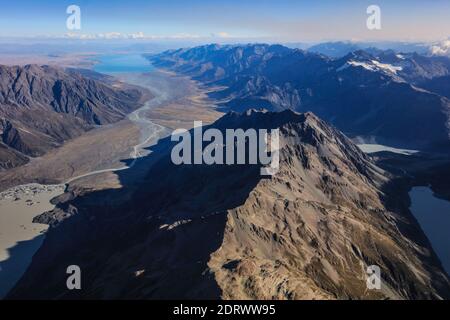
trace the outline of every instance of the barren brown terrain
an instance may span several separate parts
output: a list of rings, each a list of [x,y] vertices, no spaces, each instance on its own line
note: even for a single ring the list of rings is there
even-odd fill
[[[140,143],[146,133],[145,123],[141,124],[126,119],[113,124],[100,127],[86,133],[81,136],[68,141],[60,147],[55,149],[40,157],[32,158],[28,164],[0,172],[0,190],[4,190],[12,186],[35,182],[45,184],[52,183],[62,183],[71,178],[87,174],[93,171],[121,168],[126,165],[125,160],[129,159],[134,146]],[[157,71],[146,74],[128,74],[119,76],[120,80],[134,85],[138,85],[150,91],[153,96],[148,102],[151,106],[148,111],[141,113],[145,118],[155,123],[168,128],[167,133],[176,128],[191,128],[194,121],[202,121],[206,124],[210,123],[220,117],[221,113],[214,110],[213,103],[206,95],[207,90],[199,86],[197,82],[185,77],[166,72]],[[104,172],[70,182],[79,186],[86,184],[95,189],[98,180],[98,188],[121,187],[114,173]]]
[[[53,211],[42,214],[34,220],[51,226],[44,243],[24,276],[9,294],[7,298],[110,299],[427,299],[447,299],[450,292],[449,282],[430,245],[400,195],[393,196],[388,187],[391,176],[379,168],[346,137],[312,114],[298,114],[287,111],[280,113],[265,113],[227,114],[212,125],[217,128],[246,128],[255,123],[280,129],[280,169],[274,176],[262,178],[258,166],[175,166],[170,159],[169,139],[163,139],[149,156],[131,169],[118,174],[125,188],[88,192],[61,200]],[[92,282],[85,282],[82,292],[67,291],[61,278],[69,261],[75,261]],[[370,265],[381,266],[383,281],[381,290],[367,290],[365,269]],[[143,166],[147,171],[140,181],[127,184],[130,173],[143,174]],[[127,201],[118,204],[117,199],[132,191]],[[145,162],[155,159],[151,167]]]
[[[181,97],[170,103],[154,108],[147,113],[148,118],[161,125],[171,129],[177,129],[181,128],[188,129],[192,129],[194,121],[201,121],[205,124],[210,124],[219,118],[223,113],[218,111],[213,108],[213,102],[208,98],[207,94],[215,90],[210,88],[202,88],[199,82],[192,80],[187,77],[178,75],[172,72],[164,71],[159,71],[159,73],[173,79],[178,79],[176,80],[184,82],[188,85],[189,94]]]
[[[0,173],[0,189],[4,190],[15,185],[36,182],[44,184],[61,183],[72,177],[84,174],[90,171],[123,166],[122,159],[128,159],[133,146],[139,143],[139,128],[129,120],[123,120],[112,126],[104,127],[93,130],[79,137],[69,141],[59,148],[53,150],[41,157],[32,159],[28,164],[5,171]]]

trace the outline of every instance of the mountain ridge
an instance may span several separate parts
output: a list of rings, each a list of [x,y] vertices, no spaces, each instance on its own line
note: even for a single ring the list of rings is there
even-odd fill
[[[280,128],[280,170],[273,177],[261,178],[258,165],[174,165],[170,159],[170,138],[160,141],[143,165],[148,169],[146,176],[129,199],[118,203],[106,205],[105,199],[119,199],[122,193],[127,194],[126,171],[116,173],[124,184],[124,190],[109,190],[70,196],[60,202],[54,210],[38,217],[35,222],[48,223],[51,227],[43,244],[25,275],[8,295],[9,299],[25,298],[94,299],[209,299],[213,298],[236,299],[384,299],[437,299],[450,297],[450,284],[431,247],[400,196],[393,198],[384,189],[392,177],[379,168],[345,136],[311,113],[299,114],[289,110],[278,113],[251,111],[243,114],[229,113],[207,128],[227,129],[252,127],[257,122],[260,128]],[[67,290],[65,286],[67,264],[78,264],[83,271],[83,293]],[[382,268],[383,286],[381,291],[367,291],[365,267],[374,263]]]
[[[25,66],[0,66],[0,122],[1,142],[5,148],[11,148],[25,156],[34,157],[42,155],[49,150],[59,146],[67,140],[76,137],[98,125],[116,122],[124,118],[126,114],[143,105],[144,93],[134,87],[122,84],[115,84],[85,76],[74,70],[66,71],[60,68],[49,66],[27,65]],[[9,159],[0,159],[2,163]]]
[[[415,89],[420,87],[432,88],[427,83],[450,73],[450,59],[439,57],[426,57],[415,54],[398,54],[388,51],[377,51],[370,53],[360,50],[353,52],[342,58],[332,59],[322,55],[301,50],[276,47],[269,45],[249,45],[238,46],[213,46],[211,52],[208,46],[166,52],[148,57],[157,67],[166,68],[189,76],[209,86],[224,88],[210,94],[218,101],[218,106],[224,111],[244,111],[249,108],[264,108],[275,111],[290,109],[301,112],[311,111],[334,125],[351,137],[361,137],[384,144],[407,147],[424,148],[450,142],[450,130],[448,126],[450,105],[449,100],[435,92],[429,92]],[[418,131],[416,123],[420,121],[421,125]]]

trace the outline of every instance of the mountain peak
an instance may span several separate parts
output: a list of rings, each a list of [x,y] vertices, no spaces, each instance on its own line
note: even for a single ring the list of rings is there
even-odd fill
[[[405,228],[413,228],[386,207],[383,185],[387,178],[348,138],[311,113],[300,114],[289,110],[277,113],[253,110],[249,113],[229,113],[210,126],[219,129],[258,123],[264,128],[280,128],[279,171],[269,178],[262,178],[254,166],[232,165],[172,165],[169,149],[166,155],[158,155],[136,192],[129,201],[117,207],[103,207],[94,201],[85,206],[82,196],[37,219],[70,219],[70,223],[59,223],[52,227],[45,243],[25,277],[9,294],[9,298],[26,297],[71,297],[72,293],[59,285],[65,274],[48,270],[65,270],[69,259],[83,262],[83,272],[88,275],[100,275],[95,282],[85,282],[83,289],[83,299],[107,296],[114,299],[138,297],[153,298],[296,299],[355,299],[359,298],[378,299],[432,298],[449,295],[448,283],[442,274],[433,272],[435,265],[420,258],[429,248],[414,242],[401,232]],[[366,281],[364,270],[368,264],[378,265],[384,272],[382,290],[367,290]],[[128,270],[135,270],[137,266],[151,276],[138,278]],[[110,282],[117,270],[123,270],[120,281]],[[59,235],[67,235],[68,246],[61,246]],[[113,191],[104,190],[96,196],[108,198]],[[120,244],[121,251],[109,244],[115,241]],[[77,215],[92,217],[96,219],[78,219]],[[51,277],[39,277],[38,274],[51,274]],[[66,214],[64,210],[71,210],[72,214]],[[128,223],[122,223],[124,215]],[[91,252],[103,252],[97,256]]]
[[[344,57],[345,60],[353,60],[355,59],[361,61],[375,60],[375,57],[366,51],[361,49],[357,49],[359,50],[353,51],[351,52]]]

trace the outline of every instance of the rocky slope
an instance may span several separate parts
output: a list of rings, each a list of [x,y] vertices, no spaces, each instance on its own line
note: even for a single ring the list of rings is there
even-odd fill
[[[173,165],[170,159],[171,141],[162,140],[147,158],[129,170],[118,173],[124,188],[80,194],[75,190],[61,198],[56,209],[39,217],[37,221],[51,224],[50,231],[27,272],[9,295],[9,299],[26,298],[54,299],[91,298],[213,298],[236,299],[435,299],[450,297],[450,283],[428,242],[409,211],[401,189],[346,137],[311,113],[299,114],[288,110],[278,113],[249,111],[243,114],[229,113],[211,126],[223,131],[230,128],[280,129],[280,171],[272,177],[261,177],[259,165]],[[74,263],[82,268],[82,291],[66,290],[66,267]],[[383,281],[381,290],[367,290],[365,269],[369,265],[380,265]],[[143,171],[144,165],[148,173],[139,185],[127,185],[127,175]],[[133,191],[130,200],[117,200]],[[388,190],[397,188],[395,197]]]
[[[74,70],[65,71],[54,67],[46,66],[28,65],[23,67],[17,66],[0,66],[0,134],[2,149],[9,151],[1,152],[0,167],[7,168],[21,163],[24,156],[40,156],[50,149],[59,146],[65,141],[79,135],[95,126],[115,122],[123,118],[128,113],[141,105],[143,93],[134,88],[121,88],[116,85],[90,77],[85,76]],[[18,158],[14,156],[18,153],[22,154]]]
[[[357,50],[341,58],[332,59],[320,54],[277,46],[262,45],[228,46],[212,45],[201,47],[171,51],[149,57],[155,65],[188,75],[210,86],[219,86],[223,88],[211,95],[220,101],[219,105],[225,110],[244,111],[249,108],[264,108],[275,111],[290,109],[301,112],[311,111],[331,123],[351,137],[358,136],[384,144],[418,148],[445,143],[450,140],[450,102],[446,94],[442,94],[450,73],[450,59],[443,57],[428,57],[415,54],[398,54],[391,50],[383,51],[374,49],[370,51]],[[439,85],[433,83],[439,78]],[[433,88],[441,89],[433,92]]]

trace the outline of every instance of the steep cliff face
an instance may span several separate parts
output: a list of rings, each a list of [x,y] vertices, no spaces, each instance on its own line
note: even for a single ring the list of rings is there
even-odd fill
[[[386,207],[388,197],[382,189],[388,182],[387,174],[375,166],[344,136],[311,114],[306,114],[301,121],[288,123],[281,126],[281,156],[280,170],[273,178],[261,180],[250,193],[244,204],[227,211],[227,219],[222,244],[212,255],[208,264],[222,292],[222,297],[228,299],[397,299],[437,298],[449,296],[449,283],[430,251],[430,246],[423,243],[423,236],[406,209],[400,206]],[[366,271],[369,265],[378,265],[382,271],[382,290],[368,290],[366,283],[367,276]]]
[[[62,198],[56,209],[39,217],[35,221],[52,225],[41,249],[37,252],[27,273],[10,293],[8,298],[103,298],[213,298],[236,299],[363,299],[437,299],[450,297],[450,284],[428,242],[409,211],[399,189],[395,197],[385,192],[392,182],[387,174],[377,167],[345,136],[312,114],[298,114],[291,111],[277,113],[251,111],[242,114],[228,113],[211,126],[222,131],[229,129],[280,129],[280,170],[273,176],[262,178],[259,165],[174,165],[170,160],[171,141],[161,140],[149,157],[132,169],[119,173],[124,189],[77,194],[76,190]],[[72,264],[80,265],[83,273],[82,291],[67,291],[65,269]],[[366,267],[378,264],[382,273],[382,290],[368,290],[366,286]],[[127,185],[127,176],[138,173],[149,172],[139,184]],[[134,190],[129,200],[118,201]]]
[[[7,154],[19,152],[26,156],[40,156],[50,149],[58,146],[66,140],[77,136],[97,125],[115,122],[123,118],[128,113],[141,105],[142,93],[136,89],[128,88],[114,88],[111,84],[83,76],[75,71],[68,71],[48,66],[27,65],[23,67],[15,66],[0,66],[0,119],[1,141],[5,149],[14,149]],[[12,162],[6,157],[0,159],[1,163]]]

